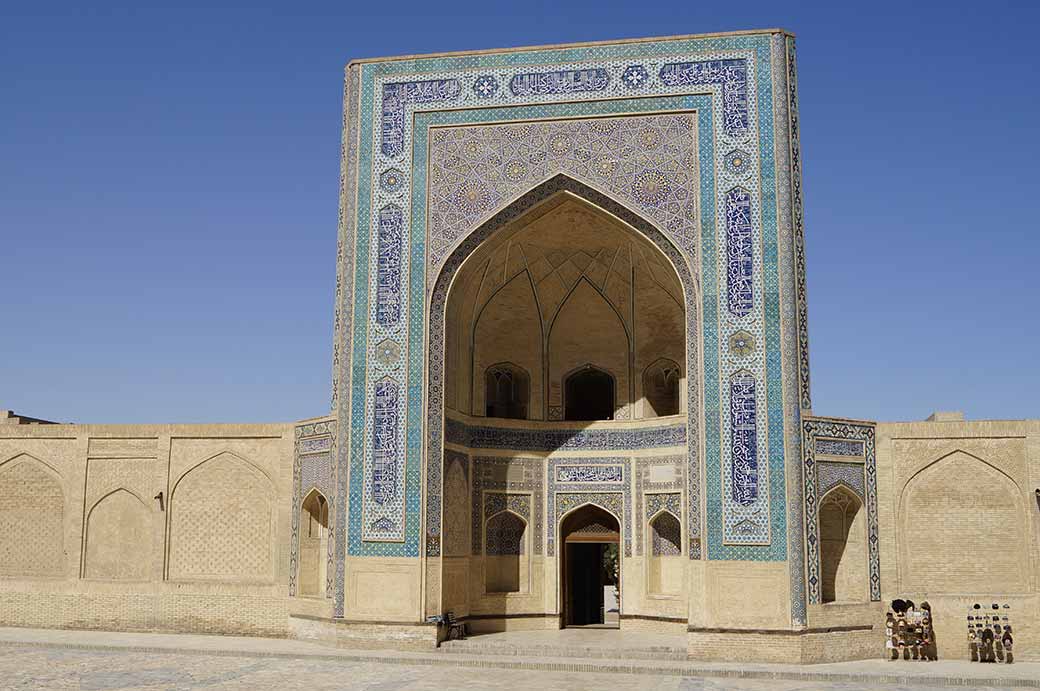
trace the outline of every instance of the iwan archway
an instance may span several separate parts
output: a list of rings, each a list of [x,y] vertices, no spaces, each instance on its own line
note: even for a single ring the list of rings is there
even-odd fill
[[[545,615],[567,625],[566,579],[574,575],[556,568],[567,559],[570,541],[560,532],[559,497],[590,489],[617,502],[622,526],[632,525],[630,484],[637,464],[630,455],[639,445],[595,448],[578,459],[573,454],[584,434],[616,434],[639,441],[641,431],[666,429],[678,463],[677,490],[696,460],[696,363],[688,343],[696,344],[695,288],[684,258],[660,232],[609,197],[560,174],[542,184],[484,223],[457,247],[438,276],[431,299],[429,355],[427,546],[428,567],[441,572],[427,579],[427,613],[451,610],[477,617]],[[506,509],[525,527],[524,549],[503,551],[496,519]],[[620,556],[631,556],[632,535],[620,532],[616,519],[612,543]],[[502,586],[501,562],[509,560],[509,589]]]

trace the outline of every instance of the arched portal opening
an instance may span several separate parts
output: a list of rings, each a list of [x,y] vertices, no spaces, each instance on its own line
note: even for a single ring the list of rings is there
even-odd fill
[[[697,324],[698,287],[687,257],[672,238],[613,198],[559,173],[513,201],[457,241],[438,268],[431,268],[427,382],[429,412],[425,461],[430,483],[425,499],[434,519],[426,521],[426,554],[449,556],[441,548],[451,545],[454,559],[443,559],[442,578],[427,580],[428,614],[479,607],[508,615],[541,607],[522,584],[560,582],[544,569],[541,555],[563,561],[564,543],[551,539],[559,523],[543,524],[534,511],[526,520],[525,541],[531,557],[521,556],[521,592],[495,593],[473,582],[485,576],[486,549],[481,532],[485,508],[478,486],[534,491],[534,503],[550,501],[543,473],[529,457],[505,464],[483,449],[537,450],[550,458],[589,426],[637,431],[640,418],[652,426],[662,425],[658,403],[645,403],[645,396],[661,396],[644,390],[644,372],[656,362],[675,363],[665,387],[677,385],[679,419],[669,424],[685,424],[690,438],[697,438],[696,361]],[[613,392],[594,396],[602,407],[580,420],[565,420],[568,376],[592,368],[613,378]],[[449,454],[469,455],[473,498],[464,508],[473,530],[460,529],[448,499],[446,477],[438,481]],[[473,547],[460,557],[456,545],[469,534]],[[690,466],[699,464],[697,446],[688,449]],[[558,612],[563,612],[565,601],[557,599]]]
[[[523,213],[482,242],[462,261],[449,288],[445,309],[444,399],[446,408],[466,416],[510,419],[591,421],[651,417],[678,413],[686,375],[683,365],[686,361],[684,288],[673,265],[657,245],[617,217],[573,194],[562,191]],[[649,379],[651,390],[646,389],[644,373],[654,363],[671,363],[671,369]],[[654,401],[640,404],[647,395]]]
[[[862,509],[862,503],[856,495],[844,487],[838,485],[821,499],[819,510],[820,556],[821,564],[821,598],[823,602],[857,602],[868,598],[867,552],[865,513]]]
[[[617,518],[602,508],[589,504],[581,507],[565,516],[560,526],[560,537],[563,548],[561,556],[561,579],[563,609],[561,623],[565,626],[619,627],[621,578],[620,527]]]
[[[325,556],[328,550],[328,502],[322,493],[316,489],[312,489],[301,504],[300,521],[298,591],[299,595],[305,597],[321,597],[325,595],[324,588],[327,568]]]

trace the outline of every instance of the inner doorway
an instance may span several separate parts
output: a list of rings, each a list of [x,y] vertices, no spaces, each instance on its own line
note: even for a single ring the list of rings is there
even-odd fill
[[[563,610],[561,620],[563,627],[619,628],[621,595],[620,527],[617,519],[608,512],[594,505],[585,505],[567,516],[561,526],[561,577]]]

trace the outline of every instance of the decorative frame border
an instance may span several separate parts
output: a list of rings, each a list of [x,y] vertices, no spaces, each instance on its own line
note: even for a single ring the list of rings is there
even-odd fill
[[[544,511],[543,500],[545,496],[543,480],[544,476],[544,459],[530,458],[476,456],[471,458],[471,554],[475,556],[483,555],[483,542],[485,495],[490,494],[520,494],[533,496],[532,519],[529,523],[532,533],[532,553],[537,556],[543,554],[543,521]],[[523,468],[524,477],[529,478],[522,481],[500,481],[486,480],[484,476],[485,467],[490,465],[515,466]]]
[[[329,504],[329,516],[325,597],[333,597],[335,580],[336,530],[335,480],[336,434],[337,423],[334,418],[296,425],[294,429],[294,450],[292,506],[289,564],[289,596],[297,595],[298,578],[301,510],[303,501],[312,487],[318,488]]]
[[[465,68],[475,75],[487,70],[510,70],[516,65],[579,64],[574,61],[602,58],[632,62],[618,82],[612,73],[607,75],[609,86],[604,90],[595,85],[601,81],[599,72],[581,75],[561,70],[553,78],[542,77],[524,82],[520,89],[541,91],[527,98],[540,98],[546,101],[568,99],[587,104],[621,92],[643,97],[649,89],[642,89],[649,75],[635,63],[679,54],[702,55],[704,51],[745,49],[751,52],[757,72],[755,87],[749,90],[758,108],[757,120],[751,126],[758,127],[761,161],[758,167],[763,183],[761,206],[762,238],[766,286],[763,295],[766,318],[766,336],[763,350],[766,361],[766,444],[762,451],[763,458],[768,458],[768,497],[783,496],[784,417],[777,408],[782,388],[779,384],[780,362],[783,357],[785,377],[787,372],[786,357],[800,358],[807,349],[807,338],[802,338],[804,319],[799,327],[798,339],[789,344],[787,330],[783,330],[783,354],[775,325],[779,311],[775,266],[778,235],[782,250],[779,254],[781,276],[785,276],[803,273],[804,262],[796,268],[786,266],[790,239],[775,222],[791,214],[782,185],[777,200],[770,198],[775,174],[787,181],[784,146],[775,148],[781,164],[774,169],[772,136],[783,137],[796,118],[792,111],[790,121],[776,116],[780,111],[781,89],[789,71],[793,76],[793,65],[776,61],[776,46],[787,44],[786,59],[793,62],[793,39],[778,31],[739,35],[688,37],[645,41],[445,56],[353,64],[348,67],[345,83],[345,120],[341,180],[341,210],[335,330],[333,400],[340,420],[351,422],[340,426],[337,471],[338,498],[345,505],[349,483],[351,506],[360,507],[362,497],[352,476],[359,475],[365,452],[365,434],[357,433],[366,428],[363,397],[357,395],[365,390],[366,353],[357,347],[349,358],[343,346],[367,342],[356,337],[368,331],[362,304],[367,304],[367,270],[355,271],[355,262],[360,267],[369,265],[367,231],[354,242],[355,227],[368,228],[371,172],[359,175],[359,170],[372,170],[375,153],[360,142],[367,142],[366,131],[371,133],[372,121],[358,119],[358,112],[371,113],[374,103],[372,84],[378,75],[426,74],[435,77],[439,70]],[[407,385],[406,447],[409,457],[406,468],[404,543],[374,543],[361,541],[357,524],[336,531],[338,554],[420,555],[417,518],[423,507],[414,505],[419,472],[412,455],[420,452],[415,428],[422,425],[422,414],[413,403],[421,402],[421,386]],[[790,520],[800,508],[788,507],[788,527],[784,528],[783,502],[772,502],[771,524],[774,529],[769,547],[731,545],[712,530],[722,509],[721,499],[716,497],[713,485],[718,477],[709,477],[706,485],[708,529],[707,556],[714,559],[787,559],[787,539],[796,547],[801,535],[801,521]],[[798,415],[785,407],[786,423],[791,433],[786,442],[788,454],[797,446]],[[711,474],[721,450],[710,438],[710,424],[705,440],[707,464],[704,469]],[[343,562],[341,558],[337,563],[337,614],[342,612]],[[717,414],[718,403],[706,397],[718,393],[706,387],[704,413],[709,420]],[[482,77],[473,82],[474,95],[481,88],[495,92],[498,88],[495,76],[489,80]],[[410,346],[402,356],[412,370],[422,364]],[[704,369],[709,370],[709,361],[718,345],[706,342]],[[699,520],[701,508],[688,496],[692,508],[688,521]],[[337,527],[346,522],[347,514],[356,515],[356,511],[337,513]],[[703,322],[710,324],[712,315],[708,314],[709,301],[706,295]],[[410,332],[414,332],[415,309],[409,314]],[[797,579],[792,574],[792,594],[798,591]],[[530,86],[539,80],[556,86]],[[459,100],[466,101],[470,96],[459,91]],[[807,358],[802,358],[801,370],[807,371]],[[687,475],[698,475],[699,470],[695,465]],[[353,299],[355,290],[366,299]],[[454,88],[444,92],[454,99]],[[658,87],[649,87],[650,92],[661,93]],[[471,83],[468,76],[463,78],[463,85]],[[789,300],[782,305],[786,315]],[[694,447],[694,429],[689,444]],[[775,521],[778,508],[781,520]],[[412,259],[417,255],[412,245]],[[409,383],[416,380],[409,374]],[[403,127],[410,125],[405,118]]]
[[[551,519],[551,524],[546,533],[546,556],[554,556],[558,532],[562,515],[573,507],[564,507],[558,499],[558,495],[566,495],[572,497],[589,497],[585,503],[594,503],[616,515],[621,523],[625,557],[632,557],[632,533],[631,460],[627,457],[598,457],[576,458],[561,457],[548,459],[547,514]],[[606,466],[621,466],[621,481],[613,482],[581,483],[555,481],[557,467],[569,465]],[[596,502],[593,498],[602,495],[617,495],[622,498],[620,506],[606,506]]]
[[[820,496],[816,443],[818,439],[835,440],[852,440],[862,442],[862,457],[841,454],[846,463],[862,465],[866,492],[864,503],[867,511],[868,563],[870,601],[880,601],[881,597],[877,479],[875,444],[876,423],[865,421],[852,421],[832,418],[806,417],[802,421],[803,439],[803,474],[805,505],[804,509],[806,541],[805,569],[809,604],[821,604],[821,598],[818,508]]]
[[[675,465],[681,467],[685,459],[683,456],[669,455],[667,456],[639,457],[634,459],[635,491],[635,513],[637,517],[643,516],[644,520],[637,521],[635,528],[635,540],[634,553],[639,556],[644,554],[644,525],[647,521],[644,515],[644,509],[649,495],[680,493],[680,502],[683,485],[682,478],[667,482],[653,482],[649,481],[650,467],[664,465]],[[686,541],[686,546],[689,551],[699,550],[700,546],[699,538],[690,536]],[[679,521],[683,523],[683,516],[678,514]]]

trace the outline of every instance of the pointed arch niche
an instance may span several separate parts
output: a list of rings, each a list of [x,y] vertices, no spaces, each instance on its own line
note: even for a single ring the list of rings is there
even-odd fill
[[[329,505],[325,496],[318,489],[312,488],[301,504],[299,550],[298,594],[303,597],[325,597],[325,590],[328,543]]]
[[[562,191],[527,210],[482,242],[463,262],[450,286],[445,313],[445,400],[447,408],[469,416],[540,420],[606,420],[679,413],[678,394],[685,382],[685,334],[686,316],[683,284],[671,262],[654,243],[612,214],[574,194]],[[675,390],[676,406],[665,411],[659,402],[644,404],[644,372],[655,363],[673,363],[670,383]],[[568,380],[591,372],[605,374],[614,386],[568,386]],[[565,400],[570,393],[580,397],[586,390],[596,401]],[[578,418],[566,414],[568,410],[581,411]]]
[[[821,601],[825,603],[832,602],[864,602],[869,600],[866,513],[859,497],[849,487],[839,484],[825,494],[820,502],[818,512],[820,543]]]

